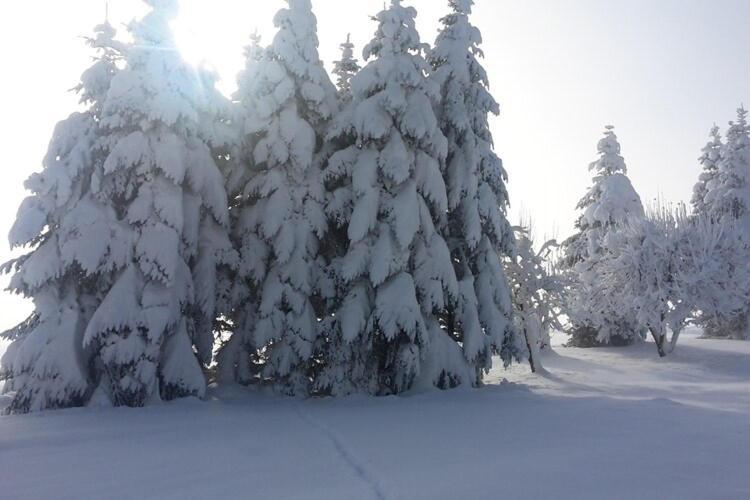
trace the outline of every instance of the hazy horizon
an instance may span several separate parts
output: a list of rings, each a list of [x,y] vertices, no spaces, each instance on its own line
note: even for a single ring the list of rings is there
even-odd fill
[[[596,145],[606,124],[615,124],[632,181],[646,204],[658,196],[669,202],[688,201],[701,168],[697,159],[714,122],[724,130],[742,101],[750,105],[750,65],[746,59],[750,40],[750,3],[745,0],[626,0],[622,2],[534,0],[477,0],[473,20],[484,34],[485,65],[503,114],[492,121],[498,154],[503,158],[510,177],[511,219],[516,223],[521,212],[533,219],[537,234],[564,237],[572,232],[576,204],[591,182],[587,165],[596,158]],[[22,182],[39,168],[55,123],[77,109],[77,97],[66,90],[75,86],[92,55],[80,37],[88,35],[104,16],[104,0],[70,0],[43,5],[17,1],[3,7],[5,14],[0,22],[0,53],[6,69],[0,95],[4,117],[0,136],[8,165],[0,199],[0,261],[10,256],[6,236],[25,193]],[[232,92],[235,75],[243,63],[242,48],[256,27],[267,44],[274,34],[272,17],[283,1],[249,2],[245,0],[186,0],[175,28],[180,45],[191,62],[207,59],[222,74],[222,90]],[[376,28],[368,16],[383,8],[383,0],[365,0],[343,3],[332,0],[312,0],[319,23],[320,53],[328,67],[339,56],[338,45],[350,31],[359,53]],[[418,23],[424,42],[433,43],[441,18],[447,11],[447,1],[403,0],[419,9]],[[110,21],[123,33],[123,24],[146,10],[140,0],[110,0]],[[28,306],[6,294],[0,296],[0,308],[5,314],[0,330],[23,318]]]

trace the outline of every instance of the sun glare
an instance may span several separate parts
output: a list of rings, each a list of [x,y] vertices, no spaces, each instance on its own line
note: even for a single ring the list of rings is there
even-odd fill
[[[237,2],[232,0],[183,2],[178,19],[174,22],[173,29],[177,43],[186,61],[195,66],[208,66],[216,69],[221,78],[218,86],[224,93],[231,92],[235,85],[235,77],[243,65],[243,47],[248,44],[251,33],[258,29],[265,38],[267,29],[273,27],[268,23],[259,26],[258,19],[272,19],[274,10],[281,6],[272,1],[258,6],[253,2]]]

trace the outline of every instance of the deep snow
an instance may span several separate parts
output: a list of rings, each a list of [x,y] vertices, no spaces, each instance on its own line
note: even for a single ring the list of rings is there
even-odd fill
[[[686,334],[672,357],[660,361],[653,345],[587,350],[559,347],[545,358],[548,376],[531,375],[525,365],[493,372],[485,389],[424,393],[378,399],[359,397],[309,401],[284,399],[239,389],[212,390],[208,402],[191,400],[142,409],[80,409],[0,418],[0,499],[171,498],[345,499],[356,498],[428,499],[482,498],[663,499],[750,499],[750,342],[699,339],[694,331]]]

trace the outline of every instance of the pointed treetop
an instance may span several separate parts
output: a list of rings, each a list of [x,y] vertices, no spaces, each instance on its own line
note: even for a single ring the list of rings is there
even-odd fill
[[[349,61],[353,59],[353,53],[354,45],[351,41],[351,35],[347,34],[346,42],[342,43],[340,46],[342,53],[342,60]]]
[[[597,147],[600,159],[592,163],[589,168],[593,171],[600,175],[611,175],[615,173],[627,174],[627,169],[624,158],[620,156],[621,150],[621,146],[614,131],[615,127],[611,125],[606,125],[604,135],[606,136],[600,140]]]
[[[311,0],[286,0],[288,4],[291,9],[302,9],[312,11],[312,5]]]
[[[392,5],[372,18],[378,23],[378,28],[372,41],[364,47],[363,54],[364,59],[368,60],[374,56],[378,56],[383,52],[392,54],[426,50],[427,46],[421,43],[419,34],[416,28],[416,21],[417,11],[412,7],[402,7],[400,0],[392,0]]]
[[[254,49],[259,47],[261,43],[262,38],[256,26],[253,32],[250,36],[250,43],[249,47]]]
[[[738,117],[738,123],[742,125],[747,125],[747,121],[748,113],[747,109],[744,106],[744,104],[741,104],[737,111]]]
[[[155,13],[159,13],[167,19],[172,20],[178,16],[179,12],[179,5],[178,0],[145,0],[148,5],[150,5]]]
[[[464,14],[468,15],[472,13],[472,7],[474,4],[474,0],[449,0],[450,7],[458,14]]]
[[[729,128],[727,132],[727,138],[729,143],[739,141],[743,143],[749,140],[748,135],[750,135],[750,128],[748,125],[748,112],[742,104],[737,110],[737,121],[729,121]]]

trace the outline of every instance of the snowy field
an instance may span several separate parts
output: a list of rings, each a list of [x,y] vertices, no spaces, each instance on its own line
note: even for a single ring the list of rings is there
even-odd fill
[[[423,499],[517,498],[542,499],[750,499],[750,342],[704,340],[689,331],[672,357],[660,361],[652,345],[586,350],[559,347],[545,359],[549,376],[534,376],[523,366],[493,373],[486,389],[425,393],[379,399],[359,398],[303,401],[276,398],[242,390],[214,390],[210,402],[185,401],[144,409],[82,409],[0,418],[0,499],[134,499],[151,498],[364,499],[368,498]]]

